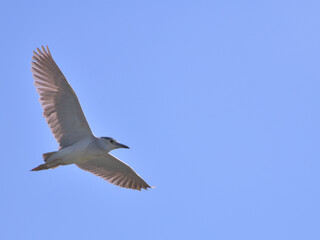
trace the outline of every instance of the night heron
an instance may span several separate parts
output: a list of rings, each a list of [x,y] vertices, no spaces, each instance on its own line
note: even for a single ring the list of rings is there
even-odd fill
[[[43,110],[43,114],[53,134],[60,146],[58,151],[46,153],[43,154],[44,163],[31,170],[36,171],[56,168],[61,165],[75,164],[80,168],[90,172],[112,183],[121,187],[138,190],[151,188],[132,168],[109,153],[111,150],[119,148],[129,148],[110,137],[95,137],[92,133],[76,95],[63,74],[53,59],[48,47],[45,49],[42,45],[42,51],[37,49],[32,58],[31,68],[37,92],[40,96],[40,100]]]

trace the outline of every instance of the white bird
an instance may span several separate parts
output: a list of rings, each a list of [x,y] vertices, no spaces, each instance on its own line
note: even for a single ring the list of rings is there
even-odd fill
[[[31,64],[32,66],[31,70],[33,74],[34,82],[37,92],[40,96],[40,100],[43,110],[43,114],[53,134],[60,146],[58,151],[46,153],[43,154],[44,163],[31,170],[36,171],[56,168],[61,165],[75,164],[80,168],[101,177],[109,182],[124,188],[135,189],[140,191],[142,188],[147,190],[150,186],[129,166],[115,157],[108,153],[112,150],[119,148],[130,148],[109,137],[95,137],[92,133],[76,95],[63,74],[53,59],[48,47],[45,49],[42,45],[42,51],[37,49],[38,53],[34,51]]]

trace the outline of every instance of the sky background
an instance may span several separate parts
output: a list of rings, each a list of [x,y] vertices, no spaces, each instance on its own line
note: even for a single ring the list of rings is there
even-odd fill
[[[261,1],[105,1],[4,1],[0,2],[1,51],[0,108],[1,153],[0,196],[0,239],[38,240],[77,239],[153,239],[283,240],[320,239],[320,152],[319,148],[320,122],[319,96],[320,86],[320,1],[275,0]],[[47,43],[55,60],[76,92],[88,121],[95,135],[112,137],[129,146],[131,150],[119,149],[111,152],[133,167],[154,189],[140,192],[117,187],[72,165],[35,173],[28,171],[42,163],[42,153],[55,151],[58,146],[43,117],[30,70],[32,51]]]

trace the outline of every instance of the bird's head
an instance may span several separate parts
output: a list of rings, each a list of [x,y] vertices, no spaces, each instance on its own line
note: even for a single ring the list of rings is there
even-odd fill
[[[114,139],[109,137],[101,137],[101,138],[104,142],[106,145],[107,143],[108,147],[109,145],[111,150],[119,148],[125,148],[129,149],[129,147],[125,145],[120,143]]]

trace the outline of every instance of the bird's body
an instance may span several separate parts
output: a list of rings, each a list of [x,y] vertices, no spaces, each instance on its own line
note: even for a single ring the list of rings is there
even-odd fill
[[[38,53],[34,52],[32,67],[32,71],[35,85],[40,97],[40,102],[44,111],[44,115],[51,130],[60,146],[59,151],[42,154],[45,162],[32,170],[36,171],[56,168],[61,165],[75,164],[82,169],[101,177],[110,182],[121,187],[140,190],[150,188],[148,184],[126,164],[108,153],[113,149],[122,148],[129,148],[109,137],[95,137],[92,133],[90,128],[84,115],[76,95],[53,59],[47,46],[47,51],[43,46],[41,52],[38,48]]]
[[[53,154],[47,159],[46,158],[46,163],[56,164],[60,165],[79,164],[83,163],[87,161],[102,157],[107,153],[113,149],[111,144],[106,143],[103,139],[92,136],[94,137],[83,139],[68,147],[61,149]]]
[[[102,149],[98,148],[95,142],[98,139],[94,137],[95,138],[87,138],[80,141],[68,147],[64,148],[61,149],[53,154],[47,159],[46,158],[46,163],[50,163],[53,164],[55,163],[61,165],[66,165],[78,163],[83,163],[81,162],[87,161],[99,156],[106,154],[106,152]]]

